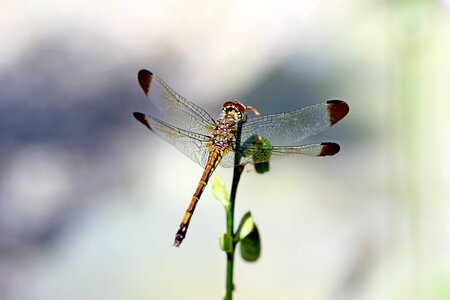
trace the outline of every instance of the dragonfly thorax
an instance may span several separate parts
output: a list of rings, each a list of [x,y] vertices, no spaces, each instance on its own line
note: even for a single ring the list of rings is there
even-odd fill
[[[215,125],[211,133],[210,144],[210,151],[215,150],[224,151],[231,146],[231,142],[235,139],[235,134],[237,129],[237,125],[238,121],[237,121],[232,117],[228,114],[226,116],[221,118],[217,120]]]

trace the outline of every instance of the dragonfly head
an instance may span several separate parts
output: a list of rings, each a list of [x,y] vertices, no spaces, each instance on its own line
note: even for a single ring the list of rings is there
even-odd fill
[[[228,115],[233,117],[232,118],[237,122],[242,122],[246,120],[247,116],[246,111],[246,107],[237,100],[233,101],[229,101],[224,103],[222,109],[222,116]]]

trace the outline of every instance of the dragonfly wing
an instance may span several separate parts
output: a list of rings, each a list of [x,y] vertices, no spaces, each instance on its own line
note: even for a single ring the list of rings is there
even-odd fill
[[[159,120],[167,124],[171,124],[175,127],[200,134],[207,135],[214,122],[212,118],[208,113],[198,106],[179,95],[158,77],[147,70],[142,70],[138,72],[138,81],[145,94],[147,95],[151,103],[150,115],[154,118]]]
[[[276,159],[284,158],[296,155],[317,156],[331,156],[337,154],[340,150],[339,144],[328,142],[323,142],[325,143],[309,144],[297,146],[276,146],[264,147],[252,145],[247,147],[243,152],[247,153],[247,156],[242,155],[240,162],[241,166],[248,163],[261,163],[270,161]],[[220,165],[223,167],[234,167],[235,152],[231,151],[222,158]]]
[[[135,111],[134,117],[149,129],[174,146],[181,152],[198,164],[204,168],[206,166],[209,154],[207,146],[210,139],[209,136],[181,129],[168,124],[149,115],[146,115]]]
[[[290,156],[296,155],[319,156],[331,156],[336,154],[339,152],[340,148],[339,144],[326,142],[326,143],[309,144],[297,146],[276,146],[260,149],[262,148],[254,148],[256,154],[251,157],[253,162],[258,163],[264,162],[275,159],[284,158]],[[259,155],[256,153],[261,153],[262,149],[265,155]],[[249,159],[248,155],[246,158]]]
[[[308,137],[316,134],[330,127],[346,116],[349,110],[348,104],[341,100],[331,100],[322,103],[301,109],[285,113],[257,116],[249,119],[243,124],[241,140],[244,141],[255,135],[261,136],[269,141],[272,146],[285,146],[298,145],[299,142]]]
[[[220,166],[223,167],[227,168],[234,167],[235,165],[235,153],[234,151],[230,151],[230,152],[223,156],[222,160],[220,162]],[[253,163],[253,161],[251,157],[241,157],[239,165],[244,165],[249,163]]]
[[[235,165],[235,151],[228,151],[222,158],[220,162],[220,166],[223,167],[227,168],[234,167]],[[250,162],[246,157],[241,157],[240,164],[241,165],[243,165]]]

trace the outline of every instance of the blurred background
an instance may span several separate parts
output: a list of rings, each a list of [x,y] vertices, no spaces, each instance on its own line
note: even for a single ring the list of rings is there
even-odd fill
[[[450,117],[450,1],[380,1],[373,0],[297,1],[53,1],[1,1],[0,17],[0,298],[6,300],[88,299],[222,299],[225,285],[225,255],[218,247],[218,236],[226,230],[223,207],[213,198],[209,184],[197,208],[187,239],[179,249],[171,247],[175,232],[202,172],[201,168],[134,120],[132,111],[147,111],[148,101],[136,83],[137,70],[146,67],[166,81],[173,89],[217,117],[222,103],[235,98],[255,107],[263,114],[288,111],[330,99],[345,99],[350,105],[350,114],[333,128],[305,142],[334,141],[342,145],[338,156],[322,158],[299,157],[271,163],[271,172],[261,175],[247,170],[240,183],[236,209],[237,220],[250,209],[262,236],[262,257],[253,265],[236,258],[234,299],[450,299]],[[231,187],[232,170],[219,168],[216,173]]]

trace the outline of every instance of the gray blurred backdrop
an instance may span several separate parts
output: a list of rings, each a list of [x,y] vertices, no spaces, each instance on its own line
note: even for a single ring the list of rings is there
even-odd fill
[[[271,163],[271,171],[263,176],[249,170],[241,179],[236,208],[237,218],[250,209],[262,234],[263,250],[260,261],[250,265],[237,257],[235,269],[235,299],[450,299],[450,117],[450,1],[385,1],[377,0],[293,1],[172,1],[0,0],[0,300],[103,299],[222,299],[225,282],[225,254],[219,250],[218,236],[225,231],[225,213],[208,186],[196,210],[187,239],[179,250],[172,247],[174,234],[202,172],[201,168],[139,124],[132,116],[133,111],[145,111],[149,104],[135,80],[138,69],[148,68],[184,96],[218,117],[222,102],[238,99],[264,113],[284,112],[330,99],[345,99],[350,105],[350,114],[332,129],[312,138],[308,142],[332,141],[341,144],[341,152],[336,157],[318,158],[299,157]],[[216,172],[230,187],[232,171],[220,168]]]

